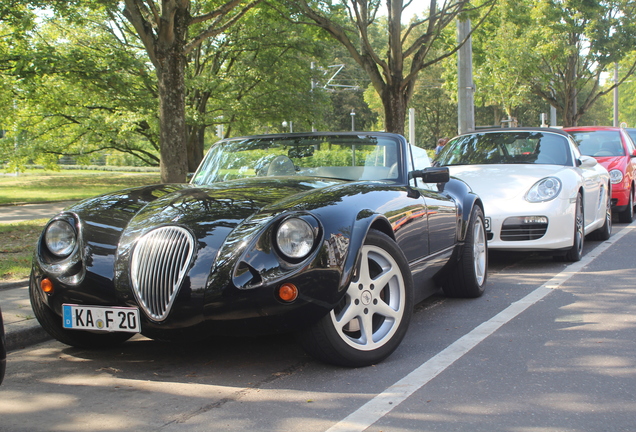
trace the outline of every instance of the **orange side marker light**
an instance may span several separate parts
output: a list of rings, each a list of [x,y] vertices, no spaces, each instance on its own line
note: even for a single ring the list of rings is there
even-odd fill
[[[298,296],[298,288],[293,284],[289,283],[285,283],[279,287],[278,291],[278,295],[280,299],[286,302],[291,302],[295,300]]]
[[[53,294],[54,290],[54,286],[51,280],[47,278],[43,278],[40,283],[40,287],[42,291],[48,294]]]

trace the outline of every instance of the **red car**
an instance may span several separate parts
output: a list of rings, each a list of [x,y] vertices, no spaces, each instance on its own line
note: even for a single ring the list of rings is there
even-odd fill
[[[632,222],[634,216],[636,156],[636,147],[631,137],[624,129],[616,127],[588,126],[584,127],[572,127],[564,128],[565,131],[572,135],[577,143],[582,154],[595,157],[599,163],[605,167],[609,172],[612,184],[612,208],[614,212],[618,213],[619,221],[628,223]]]

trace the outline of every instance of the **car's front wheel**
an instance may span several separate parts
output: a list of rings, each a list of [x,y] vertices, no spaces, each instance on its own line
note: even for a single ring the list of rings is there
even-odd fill
[[[328,314],[315,324],[300,333],[300,342],[304,349],[311,355],[320,360],[337,365],[352,367],[368,366],[380,362],[391,354],[399,345],[407,330],[413,312],[413,284],[407,261],[396,243],[389,236],[371,229],[360,252],[355,273],[341,302]]]
[[[444,294],[450,297],[458,297],[475,298],[482,295],[487,277],[488,259],[487,243],[484,218],[483,212],[479,206],[474,206],[472,210],[465,240],[461,255],[457,264],[449,273],[443,285]]]
[[[29,291],[30,298],[32,309],[38,321],[47,333],[59,341],[68,345],[81,348],[106,348],[116,346],[124,342],[132,337],[134,333],[111,332],[107,333],[101,333],[78,330],[69,330],[62,327],[62,318],[53,312],[44,302],[43,298],[46,294],[39,289],[33,277],[31,277]]]
[[[577,196],[575,213],[573,243],[572,247],[562,256],[556,259],[561,260],[572,262],[581,261],[584,242],[584,216],[583,201],[580,192]]]
[[[618,213],[618,217],[620,222],[625,223],[630,223],[633,221],[634,213],[633,190],[630,189],[629,193],[629,197],[627,207],[622,212]]]

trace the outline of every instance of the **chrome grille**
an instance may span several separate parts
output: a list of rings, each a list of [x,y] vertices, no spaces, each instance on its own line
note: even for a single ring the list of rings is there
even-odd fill
[[[131,275],[135,296],[148,316],[155,320],[160,321],[166,318],[178,293],[194,252],[194,240],[190,232],[183,228],[175,226],[167,226],[152,230],[139,239],[133,251],[131,263]]]

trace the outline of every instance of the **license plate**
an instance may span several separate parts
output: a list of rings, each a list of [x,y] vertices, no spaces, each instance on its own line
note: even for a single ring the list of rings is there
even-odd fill
[[[485,228],[487,232],[490,232],[491,230],[491,218],[489,217],[485,217]]]
[[[109,332],[132,332],[137,333],[141,331],[139,317],[139,312],[138,308],[132,307],[113,307],[91,306],[68,304],[63,304],[63,327],[68,329],[91,330]]]

